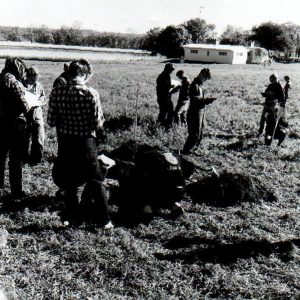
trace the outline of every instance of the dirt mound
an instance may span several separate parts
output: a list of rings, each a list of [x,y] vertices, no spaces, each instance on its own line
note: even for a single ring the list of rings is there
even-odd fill
[[[275,195],[267,189],[267,187],[256,178],[241,174],[223,172],[219,177],[217,176],[207,177],[194,183],[189,184],[187,187],[187,193],[195,203],[205,203],[216,206],[223,207],[230,206],[244,202],[256,202],[260,200],[269,201],[275,201],[277,200]]]
[[[132,140],[129,141],[124,143],[120,146],[112,151],[111,152],[109,156],[110,157],[114,159],[122,160],[123,161],[134,162],[136,157],[139,153],[142,153],[153,150],[160,150],[159,147],[153,146],[151,146],[147,144],[140,144]]]

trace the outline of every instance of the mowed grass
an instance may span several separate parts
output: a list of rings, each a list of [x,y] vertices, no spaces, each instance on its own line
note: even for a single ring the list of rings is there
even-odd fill
[[[111,232],[89,224],[63,228],[58,215],[61,205],[54,197],[56,188],[51,179],[51,170],[56,151],[55,129],[46,128],[47,136],[44,163],[32,168],[24,166],[24,188],[30,192],[30,197],[18,203],[3,203],[1,207],[0,224],[0,286],[10,299],[212,299],[287,299],[300,297],[299,202],[300,171],[299,130],[299,97],[300,65],[274,64],[268,68],[258,65],[235,66],[214,64],[209,66],[213,79],[205,85],[206,95],[219,98],[206,109],[207,121],[201,156],[193,158],[203,167],[193,176],[194,180],[210,175],[206,170],[213,166],[219,171],[230,171],[258,177],[279,199],[275,202],[244,203],[232,207],[220,208],[207,205],[193,205],[188,197],[182,201],[186,214],[175,220],[170,220],[164,215],[157,217],[147,225],[143,224],[130,228],[118,226]],[[108,141],[100,147],[105,150],[110,150],[134,137],[134,127],[117,130],[123,119],[134,119],[136,98],[138,94],[138,126],[135,131],[137,140],[175,152],[182,148],[187,133],[185,128],[176,127],[168,132],[155,126],[158,109],[155,92],[155,79],[164,67],[160,61],[137,61],[133,62],[111,62],[93,63],[94,74],[90,83],[99,92],[107,121],[115,120],[114,126],[108,133]],[[256,137],[263,99],[260,95],[273,72],[277,72],[282,80],[285,74],[291,77],[293,87],[288,105],[290,129],[289,136],[281,146],[264,147],[263,140]],[[60,63],[29,61],[27,65],[34,64],[40,69],[42,83],[48,96],[53,82],[64,66]],[[192,79],[203,66],[196,64],[177,64],[176,69],[184,69]],[[277,246],[286,241],[294,241],[286,247]],[[262,251],[261,246],[267,244],[271,247]],[[113,216],[117,207],[111,206]]]

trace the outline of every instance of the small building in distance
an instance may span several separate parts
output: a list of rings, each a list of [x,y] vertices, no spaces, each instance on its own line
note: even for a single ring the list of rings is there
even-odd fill
[[[247,60],[246,62],[250,64],[260,64],[265,62],[269,60],[269,55],[268,51],[264,48],[254,46],[254,43],[251,43],[251,46],[247,48],[248,50]]]
[[[246,64],[247,58],[248,49],[243,46],[224,45],[216,44],[217,45],[211,44],[188,44],[183,46],[184,52],[184,60],[192,62],[214,63],[229,64]]]

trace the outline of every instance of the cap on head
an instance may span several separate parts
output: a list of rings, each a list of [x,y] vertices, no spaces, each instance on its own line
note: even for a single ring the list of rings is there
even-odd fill
[[[167,63],[164,68],[165,71],[173,71],[175,69],[173,64],[171,63]]]
[[[39,76],[39,73],[37,68],[33,66],[32,66],[27,69],[26,70],[26,76],[29,77],[35,77]]]
[[[92,69],[91,65],[88,61],[84,59],[79,59],[81,60],[76,60],[71,62],[68,68],[68,73],[71,77],[75,77],[82,74],[89,75],[92,73]]]

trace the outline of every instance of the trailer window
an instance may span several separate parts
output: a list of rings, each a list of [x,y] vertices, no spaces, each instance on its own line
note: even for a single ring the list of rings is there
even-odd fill
[[[219,51],[219,56],[227,56],[227,52],[225,51]]]
[[[198,50],[190,50],[190,53],[197,54],[198,52]]]
[[[210,54],[210,51],[207,51],[207,56],[211,55]]]

